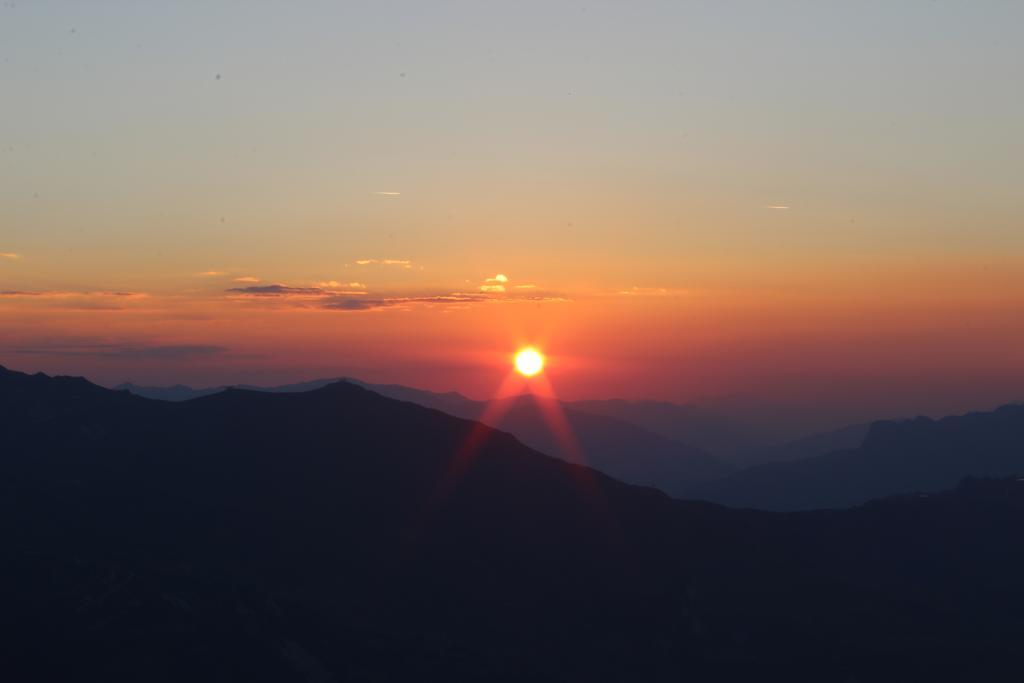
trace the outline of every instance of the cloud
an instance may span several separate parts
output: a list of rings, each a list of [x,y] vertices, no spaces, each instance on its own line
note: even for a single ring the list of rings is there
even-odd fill
[[[786,205],[769,205],[764,207],[765,208],[775,210],[787,210],[791,208],[790,206]]]
[[[270,306],[288,306],[310,309],[320,309],[340,311],[365,311],[385,309],[406,309],[420,305],[440,305],[446,308],[463,307],[467,305],[494,302],[543,302],[568,301],[564,297],[543,293],[530,293],[506,294],[503,285],[493,285],[496,289],[479,292],[448,292],[439,294],[382,296],[378,294],[372,296],[364,289],[356,288],[366,286],[359,282],[343,283],[331,280],[318,283],[317,287],[296,287],[280,284],[232,288],[224,291],[239,298],[246,297],[261,301]],[[532,290],[535,285],[526,285]],[[351,289],[338,289],[346,286]]]
[[[409,260],[399,259],[361,259],[356,261],[355,260],[356,265],[362,266],[371,265],[396,266],[407,268],[411,268],[413,263]]]
[[[201,272],[196,274],[196,276],[201,277],[214,277],[223,276],[227,274],[222,271],[211,270],[209,271]]]
[[[327,294],[325,290],[319,287],[294,287],[278,284],[232,288],[225,290],[230,293],[254,296],[274,297],[289,296],[323,296]]]
[[[529,290],[536,289],[538,285],[532,284],[522,284],[518,285],[514,285],[514,289],[525,290]]]
[[[255,277],[249,276],[245,276],[232,279],[234,282],[245,283],[255,283],[260,282],[260,279]]]
[[[645,296],[649,297],[656,296],[676,296],[686,294],[688,290],[676,289],[670,289],[662,287],[643,287],[633,286],[632,288],[625,290],[618,291],[617,294],[623,296]]]
[[[353,282],[343,283],[333,280],[328,281],[324,281],[317,284],[317,287],[325,289],[348,289],[361,290],[366,289],[366,284],[359,282]]]
[[[352,311],[358,311],[407,306],[418,304],[460,304],[480,302],[488,300],[484,295],[460,293],[437,295],[377,298],[375,299],[351,299],[341,296],[331,297],[322,301],[320,307],[331,310]]]
[[[483,292],[490,293],[502,293],[506,291],[505,284],[509,282],[509,278],[505,275],[500,273],[492,277],[486,279],[479,289]]]
[[[377,191],[372,194],[380,196],[388,196],[386,197],[400,196],[401,193],[396,191]]]
[[[17,260],[21,258],[21,254],[10,252],[0,252],[0,258],[12,260]]]
[[[51,299],[94,298],[141,299],[148,298],[148,294],[136,292],[118,291],[74,291],[52,290],[36,291],[14,290],[0,291],[0,298],[28,298]]]
[[[526,302],[536,303],[547,302],[568,302],[566,298],[558,296],[548,295],[515,296],[498,298],[490,296],[486,293],[457,293],[419,296],[402,296],[367,299],[353,299],[342,296],[329,297],[319,301],[317,306],[328,310],[345,311],[364,311],[390,308],[407,309],[419,305],[442,305],[446,310],[465,307],[478,304]]]
[[[30,302],[38,302],[43,305],[59,308],[81,310],[124,310],[122,303],[148,299],[148,294],[138,292],[116,291],[70,291],[56,290],[36,291],[14,290],[0,291],[0,301],[6,300]]]
[[[228,351],[226,347],[210,345],[199,345],[177,344],[169,345],[138,343],[117,343],[86,341],[71,342],[59,341],[57,342],[43,342],[27,347],[16,348],[13,352],[24,355],[39,355],[85,357],[119,360],[178,360],[219,354]]]
[[[378,308],[383,308],[391,305],[387,300],[363,299],[353,299],[338,297],[333,297],[321,303],[322,308],[333,310],[352,311],[370,310]]]

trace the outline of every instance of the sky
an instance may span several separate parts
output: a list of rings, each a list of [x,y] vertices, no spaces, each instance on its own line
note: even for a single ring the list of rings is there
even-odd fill
[[[272,383],[341,375],[488,397],[500,385],[516,347],[534,343],[547,353],[550,384],[565,398],[654,398],[684,402],[731,396],[837,409],[843,418],[956,412],[1024,398],[1024,89],[1019,88],[1024,4],[1017,2],[352,2],[4,2],[0,17],[0,363],[17,370],[84,375],[100,383]]]

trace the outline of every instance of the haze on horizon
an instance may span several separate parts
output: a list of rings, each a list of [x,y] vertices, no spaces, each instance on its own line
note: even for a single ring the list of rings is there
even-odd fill
[[[486,397],[498,387],[514,348],[533,343],[548,353],[550,379],[562,397],[659,398],[680,401],[735,395],[846,411],[853,418],[962,411],[1024,398],[1024,209],[1021,204],[1024,92],[1018,86],[1024,4],[987,2],[487,4],[465,2],[273,5],[44,2],[0,5],[0,79],[5,84],[0,129],[0,364],[20,370],[84,375],[103,383],[276,383],[343,375]]]

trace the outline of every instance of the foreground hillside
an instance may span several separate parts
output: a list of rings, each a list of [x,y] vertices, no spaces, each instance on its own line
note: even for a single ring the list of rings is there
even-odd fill
[[[32,376],[0,370],[0,425],[6,440],[0,467],[0,557],[5,645],[0,657],[6,680],[204,681],[483,680],[753,680],[808,681],[1016,680],[1016,645],[1024,634],[1023,550],[1018,542],[1024,511],[1024,485],[1014,481],[971,481],[944,495],[888,499],[849,511],[778,515],[679,501],[537,453],[502,432],[340,382],[303,394],[272,394],[233,390],[184,403],[157,402],[97,387],[81,379]]]

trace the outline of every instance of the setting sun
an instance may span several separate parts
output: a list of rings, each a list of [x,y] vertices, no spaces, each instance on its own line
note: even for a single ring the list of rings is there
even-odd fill
[[[533,348],[525,348],[516,353],[515,358],[515,368],[517,372],[525,376],[530,377],[536,375],[542,371],[544,366],[544,357],[540,352]]]

